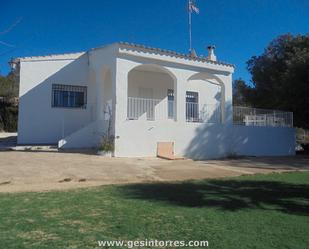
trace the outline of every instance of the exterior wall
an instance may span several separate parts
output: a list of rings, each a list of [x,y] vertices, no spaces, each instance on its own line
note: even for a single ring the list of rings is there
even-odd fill
[[[94,97],[94,102],[96,117],[97,120],[102,120],[106,118],[104,114],[106,111],[106,106],[108,103],[111,105],[113,114],[114,117],[116,99],[115,92],[116,63],[116,52],[117,48],[113,45],[104,47],[92,50],[89,53],[89,69],[92,75],[91,80],[92,89]],[[113,124],[114,127],[114,121]]]
[[[216,71],[205,68],[188,67],[171,63],[153,61],[144,59],[121,57],[117,59],[117,69],[116,92],[117,99],[116,112],[115,134],[116,138],[115,143],[115,156],[127,157],[132,156],[155,156],[156,152],[157,142],[163,142],[174,141],[176,154],[185,156],[187,148],[192,140],[195,138],[195,131],[200,124],[194,123],[188,123],[185,121],[186,109],[186,92],[191,90],[199,92],[200,101],[204,104],[211,104],[219,102],[216,98],[219,92],[223,99],[224,97],[223,106],[224,111],[230,115],[232,111],[231,106],[231,84],[232,86],[231,78],[227,72]],[[140,78],[150,80],[150,77],[146,77],[145,74],[151,75],[147,72],[144,73],[139,71],[133,72],[135,68],[141,65],[152,65],[154,64],[158,65],[174,80],[175,101],[176,105],[175,110],[176,116],[175,120],[163,120],[147,121],[143,118],[139,120],[127,120],[127,97],[133,94],[137,94],[136,89],[141,84],[137,83],[135,88],[130,89],[132,77],[131,73],[136,72],[135,79],[138,73]],[[162,86],[154,86],[162,89],[160,94],[166,96],[167,89],[171,83]],[[152,80],[159,79],[161,74],[156,72],[151,72]],[[210,157],[222,155],[220,150],[217,155],[210,153]],[[225,124],[229,124],[231,120],[227,119]],[[202,70],[203,76],[199,75]],[[150,83],[155,85],[156,82]],[[206,75],[209,78],[205,79]]]
[[[109,46],[78,55],[65,55],[46,57],[36,57],[20,61],[20,92],[18,132],[18,144],[56,144],[60,141],[61,147],[66,148],[78,148],[95,147],[105,131],[107,127],[99,128],[93,124],[104,123],[109,118],[114,118],[114,107],[110,116],[105,114],[107,110],[106,106],[107,102],[111,107],[115,104],[115,47]],[[62,84],[82,86],[87,86],[87,108],[83,109],[71,108],[51,108],[52,88],[52,84]],[[80,138],[83,135],[85,139]],[[92,130],[97,127],[96,131]],[[112,125],[114,128],[114,121]]]
[[[139,88],[146,88],[153,89],[153,94],[152,98],[157,99],[163,99],[167,97],[167,89],[173,89],[174,87],[173,83],[173,79],[168,75],[164,73],[158,73],[142,71],[133,70],[129,75],[128,78],[128,85],[129,83],[128,91],[128,95],[129,97],[133,97],[150,98],[146,96],[140,96],[139,93]]]
[[[157,142],[175,142],[175,155],[196,159],[208,159],[219,158],[231,155],[262,156],[273,156],[294,155],[295,151],[295,133],[293,128],[286,128],[235,126],[212,124],[205,124],[191,123],[181,124],[170,120],[164,122],[150,121],[125,121],[121,127],[127,132],[120,135],[117,145],[117,156],[122,157],[139,157],[156,156]]]
[[[115,143],[115,156],[123,157],[142,156],[156,156],[157,142],[175,142],[175,154],[195,159],[218,158],[231,154],[259,156],[266,155],[293,155],[295,142],[294,129],[285,128],[232,126],[232,69],[227,67],[166,57],[144,54],[140,56],[134,52],[126,51],[123,55],[117,46],[108,47],[92,50],[88,53],[75,58],[68,56],[51,59],[44,58],[40,59],[21,61],[20,82],[20,93],[18,143],[23,144],[41,144],[56,143],[60,140],[60,147],[67,148],[83,148],[96,146],[105,130],[107,118],[112,118],[112,131],[116,138]],[[161,105],[167,107],[167,89],[173,88],[175,97],[174,120],[163,119],[152,121],[127,119],[127,97],[139,97],[138,87],[154,88],[153,98],[163,99]],[[223,124],[191,123],[186,123],[186,91],[198,91],[200,107],[204,104],[221,104]],[[52,83],[87,86],[87,109],[57,108],[51,108]],[[155,65],[165,72],[136,71],[135,68],[142,65]],[[111,106],[112,112],[110,117],[106,117],[106,102]]]
[[[285,155],[293,155],[295,142],[294,133],[294,129],[285,128],[233,126],[232,123],[232,77],[231,72],[202,68],[184,66],[166,62],[155,62],[149,59],[144,59],[123,57],[117,59],[117,71],[116,92],[117,98],[115,136],[116,134],[115,147],[115,156],[124,157],[134,157],[156,156],[157,146],[157,142],[175,142],[175,154],[179,156],[183,156],[194,159],[201,159],[218,158],[233,154],[240,155],[256,156]],[[141,65],[156,64],[161,66],[174,80],[174,84],[176,103],[176,120],[164,120],[146,121],[145,119],[133,120],[127,120],[126,116],[127,110],[127,94],[132,95],[132,89],[128,88],[128,77],[131,70]],[[185,97],[186,91],[199,91],[200,102],[207,104],[211,104],[218,103],[218,93],[222,98],[221,105],[223,113],[223,124],[197,123],[187,123],[185,120]],[[167,87],[161,86],[164,92]],[[144,77],[141,73],[139,77]]]
[[[200,109],[205,105],[220,105],[221,97],[221,86],[218,84],[216,84],[202,80],[191,80],[187,82],[186,91],[191,91],[200,93],[199,94],[199,105]]]
[[[155,117],[157,119],[168,119],[168,102],[167,93],[168,89],[174,89],[174,84],[173,80],[169,75],[165,73],[156,72],[140,71],[134,70],[128,74],[128,97],[134,98],[155,99],[161,101],[154,107],[156,108]],[[140,92],[141,89],[151,89],[152,93],[152,96],[142,95],[146,93]],[[142,119],[146,119],[146,112],[139,118]]]
[[[63,139],[59,140],[58,144],[58,148],[63,149],[68,149],[89,148],[96,148],[100,141],[101,136],[105,133],[108,128],[108,121],[107,121],[98,120],[91,123],[83,128],[68,136]]]
[[[77,58],[67,56],[63,58],[58,58],[46,59],[46,58],[22,61],[20,67],[19,117],[18,128],[18,144],[53,144],[58,142],[62,138],[80,129],[90,122],[93,114],[91,105],[94,101],[88,84],[88,58],[87,54],[82,54]],[[83,86],[88,86],[87,107],[86,109],[65,108],[51,108],[52,86],[54,84],[63,84]]]

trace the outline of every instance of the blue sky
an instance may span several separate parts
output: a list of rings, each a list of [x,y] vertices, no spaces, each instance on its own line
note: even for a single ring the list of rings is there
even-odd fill
[[[185,53],[188,51],[188,33],[187,0],[132,0],[66,1],[36,1],[30,0],[24,1],[0,0],[0,32],[5,30],[21,17],[22,19],[13,29],[4,34],[0,34],[0,41],[14,45],[13,49],[0,43],[0,74],[6,74],[9,70],[7,63],[11,57],[18,57],[70,52],[83,51],[102,45],[118,41],[125,41],[173,50]],[[249,82],[250,76],[246,69],[246,62],[251,56],[261,54],[266,45],[276,36],[289,32],[293,34],[309,34],[309,0],[195,0],[200,10],[200,15],[193,15],[193,46],[198,54],[207,55],[206,47],[210,44],[216,45],[216,53],[219,60],[235,64],[237,68],[233,79],[241,77]]]

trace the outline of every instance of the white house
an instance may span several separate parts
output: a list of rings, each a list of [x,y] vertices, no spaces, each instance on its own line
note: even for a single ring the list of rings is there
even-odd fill
[[[171,51],[126,43],[115,43],[102,47],[92,49],[88,52],[20,58],[14,60],[18,67],[20,77],[18,139],[18,144],[58,144],[60,148],[85,148],[96,147],[107,129],[110,120],[112,134],[115,138],[114,156],[121,157],[156,156],[158,142],[173,142],[175,155],[198,159],[223,157],[230,154],[247,155],[293,155],[295,142],[294,129],[288,125],[277,125],[252,126],[244,121],[243,125],[233,124],[232,89],[232,75],[234,71],[233,65],[217,61],[213,51],[214,47],[209,47],[209,54],[208,58],[182,54]]]

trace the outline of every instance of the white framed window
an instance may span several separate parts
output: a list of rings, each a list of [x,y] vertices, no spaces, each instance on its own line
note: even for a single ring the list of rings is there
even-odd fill
[[[63,84],[53,84],[52,87],[52,107],[59,108],[86,108],[87,100],[87,87],[85,86],[61,85]]]

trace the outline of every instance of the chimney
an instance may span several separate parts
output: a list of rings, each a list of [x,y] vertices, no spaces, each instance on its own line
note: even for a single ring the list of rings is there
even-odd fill
[[[193,48],[190,52],[190,57],[195,58],[197,58],[198,57],[196,52]]]
[[[213,45],[211,45],[207,47],[208,49],[208,55],[207,59],[208,59],[212,61],[217,61],[217,58],[214,52],[215,48],[215,46]]]

